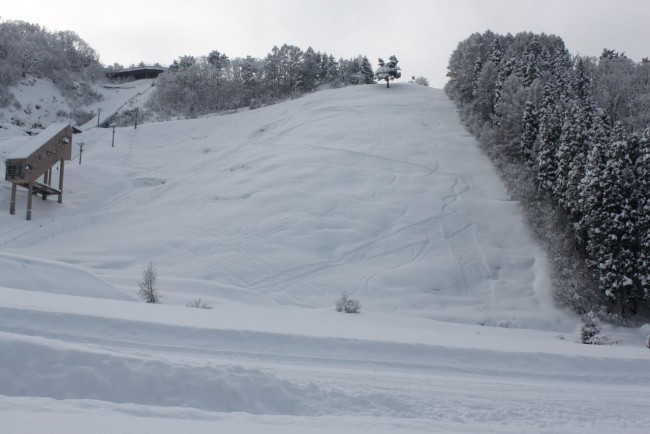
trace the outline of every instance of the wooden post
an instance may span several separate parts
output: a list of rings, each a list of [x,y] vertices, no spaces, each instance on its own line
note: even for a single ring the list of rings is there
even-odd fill
[[[10,207],[10,214],[15,214],[16,192],[17,188],[17,184],[13,183],[12,184],[11,196]]]
[[[45,172],[43,182],[44,185],[48,185],[48,182],[49,170]],[[47,195],[45,191],[43,191],[42,196],[42,200],[47,200]]]
[[[26,220],[31,220],[32,213],[32,209],[33,189],[33,182],[28,183],[28,200],[27,205]]]
[[[63,193],[64,170],[64,160],[62,159],[61,158],[60,163],[59,188],[58,201],[59,205],[60,204],[62,203]]]

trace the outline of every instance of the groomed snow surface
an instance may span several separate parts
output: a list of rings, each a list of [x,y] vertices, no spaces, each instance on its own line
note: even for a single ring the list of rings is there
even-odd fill
[[[492,166],[459,122],[454,108],[442,91],[404,83],[325,90],[277,105],[237,114],[118,128],[111,148],[112,129],[90,128],[73,140],[85,143],[82,166],[76,157],[66,165],[63,205],[35,198],[32,221],[25,221],[26,192],[19,189],[16,215],[9,215],[10,183],[0,186],[0,433],[176,433],[183,432],[272,433],[563,432],[642,433],[650,427],[650,355],[639,332],[618,333],[619,345],[593,346],[577,344],[578,319],[552,306],[545,258],[525,228],[518,204],[510,200]],[[142,270],[151,261],[156,265],[163,304],[147,305],[136,297]],[[344,292],[362,302],[361,314],[337,313],[333,304]],[[15,152],[17,141],[0,138],[0,152]],[[214,309],[187,308],[186,303],[199,298]]]

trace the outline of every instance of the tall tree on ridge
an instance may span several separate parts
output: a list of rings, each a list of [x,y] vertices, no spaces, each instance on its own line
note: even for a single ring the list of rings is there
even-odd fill
[[[398,61],[395,55],[390,56],[389,63],[385,63],[383,59],[380,58],[378,59],[379,67],[376,71],[375,74],[378,80],[385,80],[387,84],[387,88],[390,88],[389,83],[390,81],[401,77],[401,68],[397,66]]]

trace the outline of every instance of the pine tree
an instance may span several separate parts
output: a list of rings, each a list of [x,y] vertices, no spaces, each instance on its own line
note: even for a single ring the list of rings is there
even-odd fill
[[[584,120],[580,105],[573,103],[569,111],[565,112],[558,152],[558,158],[557,177],[554,188],[554,195],[557,201],[572,218],[578,210],[577,194],[582,171],[580,170],[583,166],[586,155],[586,136],[589,128],[584,124]]]
[[[333,55],[329,55],[327,60],[326,73],[326,78],[327,82],[332,83],[337,82],[340,78],[339,62],[335,59]]]
[[[504,54],[504,50],[501,41],[501,37],[497,36],[493,41],[490,47],[488,59],[493,63],[498,66],[503,58]]]
[[[638,294],[634,279],[636,273],[634,212],[632,198],[636,183],[632,162],[630,158],[630,142],[619,122],[613,130],[606,164],[600,180],[602,188],[602,220],[600,226],[592,229],[590,240],[594,245],[594,253],[590,260],[597,271],[601,288],[611,302],[619,306],[621,314],[635,313],[635,305]]]
[[[552,192],[556,182],[558,161],[557,160],[558,148],[562,131],[562,110],[560,101],[562,96],[558,93],[553,93],[554,88],[551,84],[547,83],[544,88],[544,98],[539,125],[539,147],[537,155],[537,180],[539,188]]]
[[[490,121],[494,115],[494,87],[498,72],[495,64],[490,61],[488,61],[482,69],[477,86],[474,105],[474,109],[481,125],[487,121]]]
[[[320,60],[312,47],[308,47],[304,54],[300,69],[300,73],[301,77],[300,81],[302,90],[308,92],[314,90],[319,83],[320,64]]]
[[[576,231],[579,237],[585,244],[588,255],[595,249],[590,235],[594,229],[598,234],[602,225],[603,215],[602,202],[604,173],[610,136],[606,115],[603,110],[598,110],[598,116],[594,119],[590,133],[590,149],[585,164],[585,173],[580,183],[579,195],[582,212],[580,221],[576,223]]]
[[[509,59],[505,62],[500,62],[497,78],[494,89],[494,98],[493,103],[494,113],[493,124],[498,127],[500,123],[501,112],[501,104],[503,96],[503,89],[506,81],[513,72],[515,64],[514,59]]]
[[[474,69],[472,75],[472,95],[475,99],[476,96],[478,85],[479,78],[481,74],[481,72],[483,68],[483,60],[479,57],[478,57],[475,62]]]
[[[584,62],[582,58],[578,57],[575,67],[573,77],[571,82],[571,86],[575,96],[579,102],[584,103],[590,95],[590,81],[586,73]]]
[[[370,62],[366,56],[363,56],[361,63],[361,69],[365,84],[373,84],[375,83],[374,72],[372,66]]]
[[[387,84],[387,88],[390,88],[389,83],[390,81],[401,77],[401,68],[397,66],[398,61],[395,55],[392,55],[389,59],[389,63],[385,63],[382,58],[378,59],[379,67],[376,71],[375,74],[378,80],[385,80]]]
[[[650,128],[646,128],[638,144],[639,154],[636,163],[637,188],[636,193],[637,211],[636,215],[637,233],[637,281],[641,288],[644,300],[646,304],[650,304]]]
[[[580,228],[586,235],[586,242],[587,264],[596,278],[600,278],[600,263],[602,256],[601,248],[607,234],[603,232],[608,216],[606,211],[603,207],[604,186],[608,149],[610,141],[610,134],[607,127],[607,122],[601,117],[594,122],[591,134],[592,146],[587,159],[585,170],[585,175],[580,186],[580,193],[583,204],[583,213]]]
[[[599,319],[593,311],[590,311],[582,316],[581,339],[581,343],[586,344],[593,344],[597,342],[595,339],[601,332],[601,325]]]
[[[538,133],[539,126],[538,113],[536,108],[533,102],[527,99],[524,111],[522,122],[521,149],[522,155],[522,160],[530,165],[534,160],[534,146]]]
[[[530,44],[523,54],[522,59],[522,72],[521,70],[522,81],[525,87],[530,87],[535,80],[541,77],[541,66],[539,60],[542,52],[542,48],[538,38],[534,36]]]

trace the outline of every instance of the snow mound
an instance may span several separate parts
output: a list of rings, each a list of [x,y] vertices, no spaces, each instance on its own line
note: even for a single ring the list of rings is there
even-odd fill
[[[188,407],[210,411],[310,416],[340,414],[380,413],[394,415],[406,410],[406,406],[390,396],[390,392],[383,394],[348,394],[338,389],[325,390],[313,384],[300,385],[261,371],[236,365],[226,366],[198,366],[175,364],[168,361],[119,356],[108,353],[87,351],[71,347],[51,347],[37,341],[12,340],[10,335],[0,333],[0,380],[2,394],[10,396],[35,396],[59,399],[90,399],[122,403],[162,406]]]
[[[132,298],[121,292],[108,282],[95,276],[82,268],[60,262],[0,253],[0,287],[60,294],[122,300],[132,300]]]

